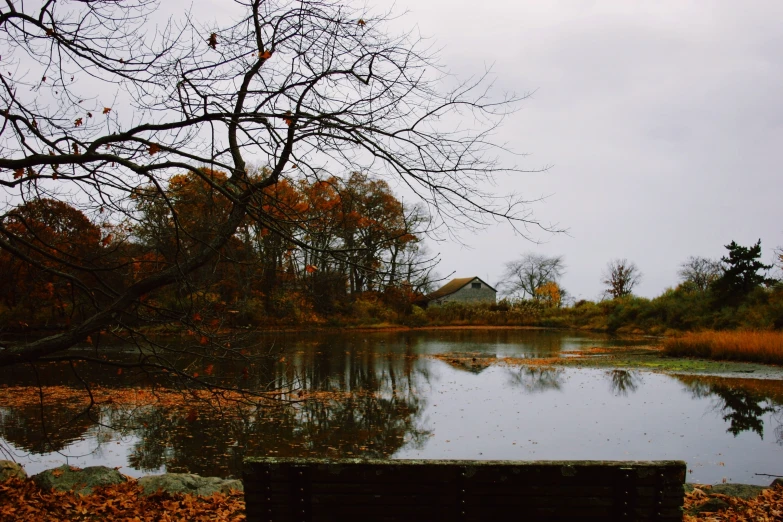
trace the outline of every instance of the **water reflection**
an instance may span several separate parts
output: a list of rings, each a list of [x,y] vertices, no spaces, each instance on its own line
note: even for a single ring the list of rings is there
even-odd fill
[[[641,377],[639,372],[621,369],[614,369],[606,372],[610,379],[612,392],[616,395],[622,396],[626,396],[637,391],[638,387],[641,383]]]
[[[769,413],[780,412],[783,401],[783,385],[780,381],[741,379],[730,379],[710,377],[695,378],[688,376],[678,376],[695,398],[713,398],[716,402],[715,407],[729,425],[727,432],[736,436],[746,431],[756,432],[763,440],[764,432],[764,415]],[[780,436],[783,431],[779,423],[774,431],[779,444],[783,444],[783,440]]]
[[[173,406],[124,406],[121,401],[93,406],[87,416],[83,407],[72,408],[62,401],[43,410],[35,403],[0,408],[0,435],[16,448],[39,454],[63,450],[72,442],[91,436],[90,429],[96,425],[111,427],[111,435],[102,441],[93,438],[95,445],[124,438],[133,440],[128,456],[129,465],[146,473],[164,468],[170,472],[189,472],[213,476],[238,476],[245,456],[362,456],[372,458],[388,458],[402,446],[418,447],[430,436],[419,416],[426,398],[417,392],[417,382],[427,382],[415,369],[415,357],[410,347],[397,350],[370,349],[362,343],[348,342],[336,349],[334,342],[324,341],[297,346],[269,368],[265,380],[294,399],[294,403],[271,404],[255,407],[243,402],[217,409],[204,407],[186,399]],[[83,368],[86,376],[101,369]]]
[[[758,443],[765,430],[783,445],[783,382],[670,376],[627,370],[583,370],[538,366],[513,366],[513,360],[546,357],[575,345],[595,346],[598,341],[555,332],[475,331],[440,331],[291,337],[284,340],[286,352],[253,373],[259,384],[285,391],[280,397],[296,401],[284,405],[238,402],[207,409],[190,398],[169,403],[131,404],[120,399],[124,390],[99,368],[79,367],[84,382],[97,383],[115,394],[115,401],[103,401],[86,411],[83,402],[63,399],[42,409],[36,401],[0,401],[0,441],[15,450],[42,456],[40,466],[53,467],[53,451],[74,454],[93,452],[92,460],[79,463],[131,466],[135,475],[165,470],[217,476],[238,476],[246,456],[410,458],[479,458],[524,459],[547,458],[619,459],[676,458],[729,461],[728,453],[734,450],[738,462],[749,462],[751,455],[766,463],[783,457],[780,447],[768,443],[777,453]],[[67,367],[39,368],[38,374],[49,387],[75,384]],[[12,387],[29,383],[29,375],[3,374],[0,383]],[[710,464],[698,464],[696,469],[703,472]]]
[[[18,448],[27,452],[41,454],[61,451],[68,447],[73,441],[83,438],[95,423],[95,419],[90,417],[89,413],[82,406],[71,406],[67,405],[54,406],[28,405],[12,408],[0,408],[0,436]]]
[[[552,367],[532,367],[522,367],[513,369],[509,369],[509,381],[512,386],[519,388],[528,393],[539,393],[551,390],[560,390],[563,384],[564,370]]]

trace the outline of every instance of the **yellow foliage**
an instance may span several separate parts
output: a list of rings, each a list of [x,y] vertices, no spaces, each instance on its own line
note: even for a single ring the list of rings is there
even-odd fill
[[[561,303],[561,291],[557,283],[551,281],[546,283],[545,283],[535,290],[536,298],[538,300],[549,307],[559,307]]]

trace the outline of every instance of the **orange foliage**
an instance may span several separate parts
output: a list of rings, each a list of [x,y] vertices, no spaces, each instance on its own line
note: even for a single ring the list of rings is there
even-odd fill
[[[755,499],[746,500],[721,494],[710,493],[710,486],[697,485],[694,489],[685,496],[684,508],[686,513],[683,517],[683,522],[695,522],[699,521],[712,522],[769,522],[783,520],[783,485],[763,490]],[[720,499],[729,504],[727,509],[716,512],[707,512],[691,515],[686,512],[704,503],[711,497]]]
[[[551,281],[543,284],[535,290],[535,297],[541,302],[550,307],[559,307],[561,302],[561,291],[557,283]]]

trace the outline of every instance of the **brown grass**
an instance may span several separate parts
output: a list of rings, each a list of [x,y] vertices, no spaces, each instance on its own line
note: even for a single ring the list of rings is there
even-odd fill
[[[721,360],[731,360],[755,362],[774,364],[783,364],[783,332],[769,331],[705,331],[689,333],[681,337],[667,339],[664,343],[664,351],[667,355],[676,356],[688,356]]]

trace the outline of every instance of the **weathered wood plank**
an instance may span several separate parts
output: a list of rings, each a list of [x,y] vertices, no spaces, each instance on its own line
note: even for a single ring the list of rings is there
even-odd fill
[[[442,520],[475,520],[502,519],[544,521],[569,520],[655,520],[666,522],[681,519],[685,465],[682,461],[640,461],[618,462],[590,461],[391,461],[300,459],[249,459],[245,466],[244,478],[248,520],[296,520],[302,522],[318,522],[362,520],[403,520],[407,522]]]

